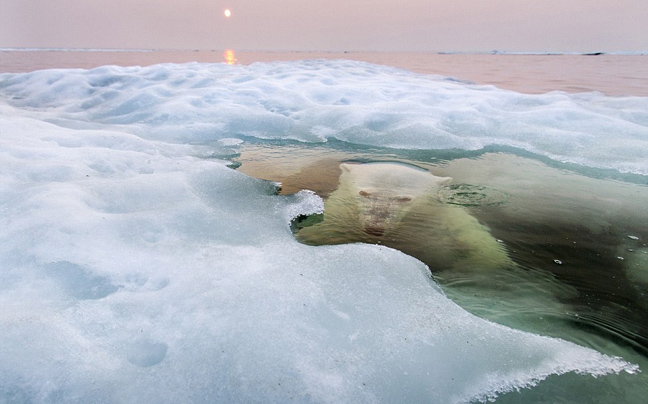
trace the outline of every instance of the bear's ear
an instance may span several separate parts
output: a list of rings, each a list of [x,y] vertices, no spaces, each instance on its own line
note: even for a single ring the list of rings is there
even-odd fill
[[[360,163],[350,162],[345,162],[340,164],[340,169],[343,171],[347,172],[351,172],[354,166],[358,166],[362,165]]]
[[[341,163],[340,165],[340,169],[344,172],[349,172],[351,171],[350,166],[348,163]]]

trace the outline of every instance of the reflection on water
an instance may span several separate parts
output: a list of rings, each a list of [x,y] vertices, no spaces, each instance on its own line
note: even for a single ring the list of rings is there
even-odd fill
[[[624,402],[640,403],[648,393],[648,330],[648,211],[644,203],[648,198],[648,186],[596,179],[549,167],[540,162],[504,153],[489,153],[476,158],[465,158],[429,163],[434,158],[409,160],[407,156],[320,148],[305,149],[284,144],[280,147],[269,145],[250,145],[240,149],[239,170],[253,176],[282,182],[284,191],[288,193],[304,188],[311,189],[326,198],[324,217],[297,231],[296,236],[300,241],[315,245],[360,242],[388,245],[425,261],[448,296],[467,310],[477,315],[515,328],[566,339],[610,355],[620,356],[642,368],[641,375],[617,375],[600,378],[587,392],[569,390],[569,377],[550,378],[540,386],[527,392],[510,394],[499,398],[497,402],[540,402],[551,396],[550,402],[614,402],[613,398],[624,397]],[[381,160],[406,162],[429,170],[435,177],[452,177],[452,184],[436,189],[425,203],[410,207],[388,231],[365,232],[359,217],[374,209],[359,207],[364,194],[375,194],[380,191],[361,188],[367,178],[349,180],[340,164],[344,161],[364,162]]]
[[[228,49],[223,52],[223,57],[226,64],[232,65],[236,64],[238,62],[232,49]]]

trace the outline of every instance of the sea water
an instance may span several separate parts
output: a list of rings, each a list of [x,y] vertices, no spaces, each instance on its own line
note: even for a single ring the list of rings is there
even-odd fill
[[[55,70],[0,75],[2,253],[0,394],[6,402],[216,402],[396,402],[465,402],[495,399],[499,402],[641,402],[646,394],[646,200],[648,100],[641,97],[612,97],[597,93],[571,94],[560,92],[532,95],[355,61],[322,60],[230,66],[221,63]],[[325,203],[337,191],[341,163],[403,164],[453,181],[436,193],[434,202],[482,224],[511,263],[499,268],[462,267],[416,246],[435,245],[424,237],[412,237],[425,216],[411,215],[390,239],[343,231],[332,241]],[[296,231],[298,219],[320,215],[320,223]]]
[[[646,356],[646,314],[645,271],[648,255],[645,244],[646,218],[645,201],[648,197],[648,189],[644,186],[596,178],[584,174],[550,166],[536,159],[503,152],[457,155],[449,159],[445,153],[401,151],[355,148],[339,144],[332,148],[305,148],[300,144],[283,144],[247,144],[236,159],[241,165],[239,170],[259,177],[280,180],[287,194],[306,187],[327,198],[337,187],[341,163],[369,164],[384,163],[419,167],[441,176],[453,178],[453,182],[439,191],[431,205],[441,204],[467,210],[484,225],[513,262],[495,267],[485,264],[468,266],[462,256],[443,253],[454,249],[434,230],[445,224],[430,219],[428,211],[410,212],[391,233],[371,234],[347,217],[340,218],[325,212],[313,222],[299,223],[295,235],[300,241],[315,245],[360,242],[389,246],[405,252],[428,264],[435,279],[452,299],[466,309],[482,317],[518,328],[567,339],[608,352],[633,351],[632,355]]]

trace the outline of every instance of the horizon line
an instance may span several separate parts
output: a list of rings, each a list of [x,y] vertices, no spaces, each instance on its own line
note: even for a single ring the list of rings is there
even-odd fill
[[[537,50],[519,51],[512,51],[495,49],[486,51],[474,50],[476,51],[415,51],[343,50],[265,50],[242,49],[234,51],[239,52],[292,53],[331,53],[335,54],[358,53],[408,53],[450,55],[550,55],[648,55],[648,50],[638,51],[607,51],[603,50],[597,51],[541,51]],[[84,52],[219,52],[231,49],[226,47],[209,49],[207,48],[105,48],[83,47],[0,47],[0,51],[5,52],[15,51],[22,52],[58,51],[61,52],[69,51]]]

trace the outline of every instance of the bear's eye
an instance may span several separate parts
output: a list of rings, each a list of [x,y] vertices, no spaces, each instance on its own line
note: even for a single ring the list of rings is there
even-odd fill
[[[363,197],[368,198],[372,195],[371,194],[365,191],[361,190],[360,192],[359,190],[359,195]]]

